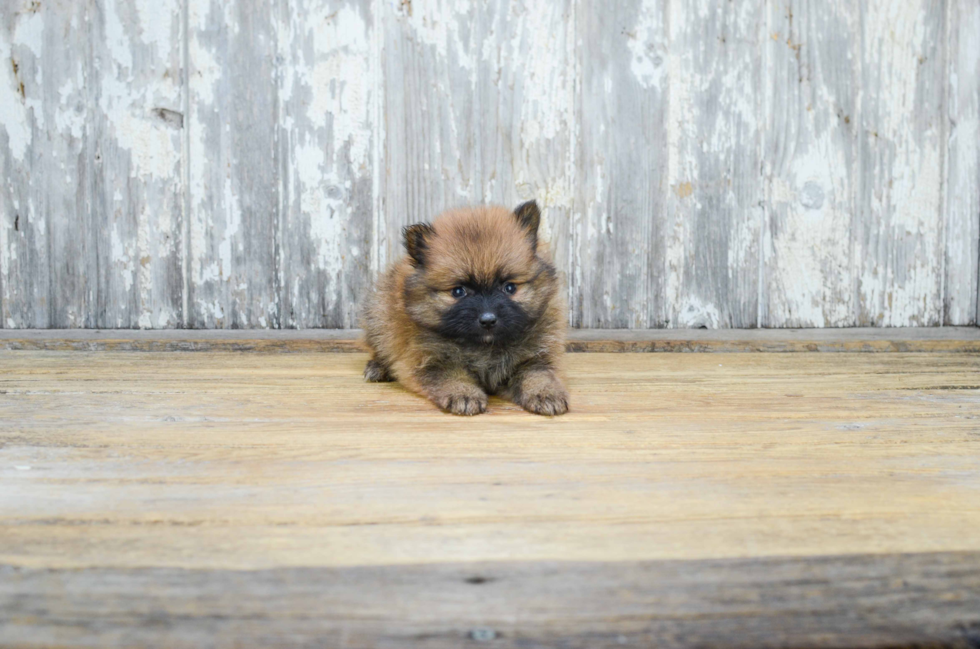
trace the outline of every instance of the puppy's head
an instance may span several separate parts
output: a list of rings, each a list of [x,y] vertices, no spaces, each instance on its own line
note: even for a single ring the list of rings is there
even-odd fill
[[[483,345],[505,345],[519,339],[544,313],[557,290],[557,277],[553,266],[538,253],[538,231],[540,212],[536,203],[532,201],[521,205],[513,211],[493,206],[450,211],[439,216],[432,223],[411,225],[404,229],[405,243],[413,271],[405,282],[405,302],[408,313],[415,323],[460,344]]]

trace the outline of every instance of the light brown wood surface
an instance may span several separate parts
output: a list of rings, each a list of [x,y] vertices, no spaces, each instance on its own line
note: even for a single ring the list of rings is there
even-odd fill
[[[233,623],[216,589],[262,610],[271,626],[314,642],[349,634],[350,646],[452,646],[484,617],[506,631],[497,644],[575,637],[567,646],[612,646],[653,624],[705,622],[720,639],[732,630],[711,620],[722,593],[742,592],[723,611],[765,635],[766,620],[782,619],[784,644],[847,646],[864,637],[866,647],[908,640],[967,643],[980,618],[980,498],[980,357],[972,354],[572,354],[567,359],[573,412],[557,419],[538,418],[495,398],[487,414],[473,418],[447,416],[395,384],[365,384],[360,377],[364,354],[103,353],[0,351],[0,636],[15,646],[62,644],[194,646],[216,632],[228,646],[246,646],[251,622]],[[490,572],[517,591],[487,590],[495,607],[464,610],[432,589]],[[584,592],[609,601],[594,613],[573,612]],[[836,612],[819,624],[798,620],[810,609]],[[324,627],[299,614],[305,602],[322,614]],[[697,634],[662,645],[691,647]],[[201,614],[180,613],[190,600]],[[170,620],[156,628],[147,616]],[[880,635],[892,627],[908,635]]]

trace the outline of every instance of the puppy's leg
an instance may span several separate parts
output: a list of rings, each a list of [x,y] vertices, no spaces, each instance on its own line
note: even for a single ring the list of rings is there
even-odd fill
[[[394,380],[389,368],[384,364],[373,358],[367,362],[364,372],[364,377],[367,382],[390,382]]]
[[[569,395],[553,368],[545,364],[532,364],[518,369],[506,393],[510,399],[532,413],[543,415],[559,415],[568,411]]]
[[[415,377],[420,392],[428,398],[440,408],[448,412],[458,415],[476,415],[486,411],[488,403],[488,396],[464,370],[434,370],[430,369]]]

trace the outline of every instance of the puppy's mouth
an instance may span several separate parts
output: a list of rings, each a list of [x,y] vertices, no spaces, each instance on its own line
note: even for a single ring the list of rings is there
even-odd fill
[[[488,333],[483,335],[481,339],[483,343],[488,345],[493,343],[495,341],[495,337],[492,333]]]

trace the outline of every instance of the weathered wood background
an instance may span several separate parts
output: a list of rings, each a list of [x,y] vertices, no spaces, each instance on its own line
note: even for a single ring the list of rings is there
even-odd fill
[[[399,228],[455,204],[488,201],[512,204],[535,196],[545,208],[545,228],[567,279],[572,325],[588,327],[793,327],[976,324],[980,225],[980,4],[975,0],[739,0],[524,0],[3,0],[0,7],[0,327],[227,327],[290,328],[356,326],[357,303],[376,273],[399,253]]]

